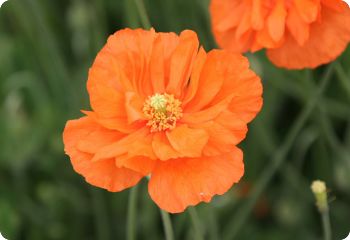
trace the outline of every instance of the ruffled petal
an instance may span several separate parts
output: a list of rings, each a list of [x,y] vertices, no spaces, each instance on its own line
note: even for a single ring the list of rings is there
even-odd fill
[[[90,103],[93,110],[98,113],[101,117],[106,118],[125,118],[126,114],[124,104],[125,100],[123,94],[116,89],[115,87],[110,85],[111,84],[105,82],[109,76],[102,72],[106,72],[98,68],[92,68],[89,73],[88,88],[90,99]]]
[[[63,134],[63,139],[65,146],[65,151],[67,155],[69,155],[71,162],[75,171],[84,176],[87,182],[95,186],[100,187],[113,192],[120,191],[133,186],[139,182],[142,177],[142,175],[132,170],[124,168],[118,168],[115,164],[114,159],[106,159],[105,161],[95,162],[91,161],[93,154],[82,152],[77,147],[78,142],[83,138],[89,138],[90,134],[100,128],[98,125],[87,117],[76,120],[68,121]]]
[[[184,97],[182,101],[184,107],[186,106],[188,102],[192,100],[195,95],[197,91],[201,74],[203,68],[206,61],[207,55],[204,49],[201,47],[196,57],[190,79],[189,84]]]
[[[316,21],[319,12],[320,4],[320,0],[294,0],[294,2],[298,11],[300,15],[304,22],[311,23],[315,21]]]
[[[236,27],[238,26],[242,18],[244,11],[245,6],[244,5],[241,0],[222,0],[218,1],[211,1],[210,6],[210,10],[212,14],[212,18],[213,24],[216,28],[214,29],[219,32],[223,32]]]
[[[203,87],[204,96],[214,96],[207,98],[211,101],[202,101],[208,105],[206,109],[196,112],[191,112],[193,107],[189,105],[195,100],[192,101],[186,106],[184,115],[180,122],[189,123],[199,123],[212,120],[216,117],[223,111],[227,109],[236,114],[236,116],[247,123],[251,121],[261,109],[262,105],[262,86],[260,78],[250,69],[248,60],[240,54],[237,54],[222,50],[214,50],[215,54],[215,58],[219,63],[212,67],[215,81],[213,81],[209,84],[208,90],[204,87]],[[200,83],[201,86],[207,86],[206,83]],[[197,91],[196,95],[202,96]]]
[[[279,66],[291,69],[314,68],[318,66],[334,60],[345,50],[350,40],[350,11],[348,7],[344,7],[342,13],[325,8],[322,9],[322,23],[315,22],[312,26],[309,40],[302,46],[297,43],[290,37],[289,37],[284,45],[277,49],[271,49],[266,52],[270,60],[275,64]]]
[[[277,42],[281,40],[284,34],[285,30],[285,24],[287,13],[286,8],[285,10],[284,0],[278,0],[276,4],[270,15],[267,19],[267,25],[269,34],[274,41]]]
[[[144,102],[144,99],[139,97],[135,92],[126,92],[125,95],[125,106],[128,122],[130,124],[134,122],[139,120],[143,120],[146,121],[146,119],[142,111],[143,106]]]
[[[183,93],[183,88],[187,85],[192,69],[193,64],[196,56],[198,52],[199,45],[198,38],[195,32],[189,30],[185,30],[180,34],[179,39],[179,43],[172,55],[171,60],[169,81],[166,88],[166,92],[169,94],[174,94],[178,99]]]
[[[99,150],[94,156],[92,160],[93,161],[100,161],[105,159],[114,158],[118,157],[133,151],[138,151],[138,149],[132,149],[137,145],[137,141],[141,141],[149,135],[149,130],[145,127],[144,127],[135,132],[128,135],[122,139],[118,141],[104,147],[100,149]],[[145,150],[144,154],[146,154],[150,152],[152,153],[151,149],[149,152]],[[143,143],[141,147],[141,148],[145,147]],[[136,154],[132,154],[133,157]]]
[[[136,157],[130,157],[126,155],[125,156],[121,156],[116,158],[115,162],[117,167],[121,167],[120,168],[124,167],[128,169],[130,169],[139,173],[146,177],[148,175],[153,171],[156,161],[147,157],[138,156]]]
[[[244,173],[243,155],[241,149],[233,148],[232,152],[214,157],[190,158],[183,158],[166,161],[158,161],[155,168],[152,173],[148,188],[151,197],[160,208],[172,213],[177,213],[182,212],[189,206],[195,205],[201,202],[209,202],[214,195],[223,195],[233,184],[238,182]]]
[[[220,54],[220,51],[212,50],[208,54],[205,62],[202,69],[197,85],[197,89],[195,95],[191,101],[187,104],[184,111],[187,112],[195,112],[201,110],[209,104],[218,93],[220,90],[224,81],[225,75],[225,69],[227,68],[226,64],[229,64],[222,58],[222,54]]]
[[[207,143],[203,150],[203,155],[208,156],[215,156],[232,151],[233,148],[244,139],[248,130],[246,122],[245,122],[229,111],[225,111],[212,121],[204,123],[191,125],[191,127],[203,129],[207,131],[209,138]]]
[[[101,51],[99,55],[106,50],[118,64],[125,74],[132,88],[124,86],[124,90],[129,91],[136,91],[139,95],[144,96],[152,94],[152,85],[149,79],[149,68],[148,68],[151,58],[153,48],[153,44],[157,35],[153,28],[149,31],[140,29],[130,30],[132,29],[125,29],[117,32],[109,38],[105,48]],[[110,66],[111,69],[113,66]]]
[[[169,141],[164,132],[158,132],[153,135],[153,139],[152,144],[153,150],[158,159],[164,161],[164,160],[168,160],[174,158],[178,158],[182,155],[174,149],[171,145]]]
[[[88,116],[96,122],[97,122],[104,127],[108,129],[115,130],[116,130],[123,133],[130,133],[134,132],[142,126],[142,123],[137,122],[132,124],[128,123],[128,121],[126,117],[116,117],[108,118],[102,117],[96,113],[95,112],[87,111],[81,111]]]
[[[180,125],[182,126],[178,126],[172,130],[165,133],[172,147],[184,157],[198,157],[202,155],[202,151],[208,140],[208,134],[205,130],[201,129],[192,129],[184,125]]]
[[[291,34],[300,46],[304,45],[307,40],[309,39],[310,33],[310,25],[306,22],[304,21],[300,15],[296,6],[292,6],[289,10],[286,22],[287,27]]]

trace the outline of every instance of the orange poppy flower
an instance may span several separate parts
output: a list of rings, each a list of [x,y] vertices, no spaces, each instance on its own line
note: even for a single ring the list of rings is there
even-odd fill
[[[275,65],[291,69],[314,68],[318,66],[334,60],[344,51],[350,40],[350,10],[347,4],[340,0],[212,0],[210,8],[212,19],[212,26],[215,37],[219,45],[223,48],[232,50],[236,52],[245,52],[249,51],[254,52],[263,48],[267,48],[267,56]]]
[[[84,111],[85,117],[67,122],[63,135],[65,151],[70,157],[73,168],[91,184],[112,191],[120,191],[136,184],[145,176],[150,176],[149,191],[151,197],[159,207],[169,212],[182,212],[187,206],[196,204],[202,201],[208,202],[214,195],[225,193],[234,183],[238,182],[244,173],[243,154],[236,145],[245,138],[248,123],[253,119],[262,106],[262,86],[259,78],[250,70],[248,60],[239,54],[232,53],[222,50],[214,50],[207,53],[199,44],[197,36],[193,31],[183,31],[179,36],[173,33],[156,33],[153,29],[149,31],[139,29],[135,30],[126,29],[117,32],[108,39],[107,43],[99,53],[90,71],[87,85],[92,111]]]

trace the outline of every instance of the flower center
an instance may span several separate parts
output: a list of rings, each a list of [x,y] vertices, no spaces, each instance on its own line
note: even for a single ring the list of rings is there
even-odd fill
[[[146,117],[148,121],[146,125],[151,127],[151,132],[163,131],[164,130],[171,129],[175,128],[177,120],[178,120],[182,117],[182,113],[181,102],[172,95],[170,94],[160,94],[156,93],[155,95],[148,97],[144,104],[143,108],[143,112]]]

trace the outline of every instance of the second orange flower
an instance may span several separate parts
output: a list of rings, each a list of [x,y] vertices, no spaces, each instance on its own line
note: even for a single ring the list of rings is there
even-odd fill
[[[212,0],[210,8],[212,19],[212,26],[215,37],[220,47],[231,50],[235,52],[245,52],[250,51],[254,52],[261,49],[267,49],[267,55],[270,60],[278,66],[291,69],[314,68],[320,65],[328,63],[336,59],[345,49],[350,41],[350,10],[346,3],[341,0]]]

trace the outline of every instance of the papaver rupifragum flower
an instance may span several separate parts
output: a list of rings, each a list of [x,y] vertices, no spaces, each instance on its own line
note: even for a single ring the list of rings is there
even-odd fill
[[[117,32],[108,39],[107,43],[98,54],[90,70],[87,85],[92,111],[84,111],[85,117],[67,122],[63,136],[65,151],[70,157],[74,170],[84,176],[90,184],[115,192],[134,186],[145,176],[150,176],[148,188],[150,196],[160,208],[172,213],[181,212],[187,207],[203,201],[208,202],[214,195],[225,193],[234,183],[238,182],[244,173],[243,156],[242,152],[236,145],[246,137],[247,125],[256,115],[262,105],[262,87],[260,79],[250,70],[248,60],[241,55],[222,50],[213,50],[207,53],[199,44],[197,36],[193,31],[183,31],[179,36],[173,33],[156,33],[153,29],[149,31],[125,29]]]
[[[267,57],[276,65],[282,67],[291,69],[314,68],[320,65],[331,62],[339,56],[346,48],[350,40],[350,10],[348,5],[341,0],[212,0],[210,8],[212,19],[212,29],[217,42],[222,48],[241,53],[249,51],[254,52],[261,49],[266,49]]]

